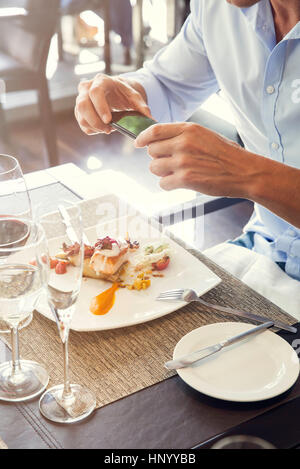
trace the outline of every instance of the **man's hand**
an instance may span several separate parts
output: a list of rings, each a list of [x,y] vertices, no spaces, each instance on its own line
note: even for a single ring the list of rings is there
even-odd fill
[[[75,115],[80,127],[87,135],[91,135],[103,132],[109,134],[114,130],[108,124],[112,121],[112,112],[123,111],[138,111],[151,118],[151,113],[147,103],[146,93],[143,86],[133,80],[117,77],[110,77],[99,73],[93,80],[88,81],[84,81],[79,84],[79,94],[76,101]]]
[[[179,188],[185,188],[216,196],[243,197],[251,198],[252,187],[266,158],[251,154],[236,144],[224,138],[218,134],[199,125],[191,123],[177,123],[173,124],[160,124],[153,126],[142,133],[136,140],[136,147],[148,146],[148,153],[153,159],[150,166],[151,171],[156,175],[161,177],[160,184],[163,189],[168,190]]]
[[[148,146],[148,152],[153,159],[150,166],[151,171],[156,175],[161,177],[160,184],[163,189],[168,190],[179,188],[187,188],[210,195],[243,198],[249,199],[264,206],[296,227],[300,228],[300,170],[265,157],[246,151],[238,145],[199,125],[190,123],[180,123],[176,124],[159,124],[151,127],[139,135],[136,141],[136,147]]]

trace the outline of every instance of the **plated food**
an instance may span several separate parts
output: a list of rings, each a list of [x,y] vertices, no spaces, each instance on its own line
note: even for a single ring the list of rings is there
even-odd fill
[[[95,244],[90,246],[86,245],[84,247],[84,255],[83,276],[89,278],[105,280],[113,283],[120,281],[120,278],[123,267],[127,264],[129,256],[129,252],[133,251],[138,248],[138,245],[132,244],[129,240],[121,239],[113,239],[108,236],[97,240]],[[55,257],[63,262],[67,261],[72,265],[78,265],[79,254],[80,250],[80,245],[76,243],[70,246],[63,244],[62,249]]]
[[[114,285],[107,289],[92,299],[90,310],[94,315],[102,315],[107,313],[113,306],[115,299],[115,292],[120,288],[125,288],[139,291],[148,289],[151,285],[151,277],[164,277],[163,271],[170,265],[170,246],[166,243],[159,243],[147,244],[141,248],[139,241],[131,241],[129,237],[116,239],[108,236],[96,240],[95,245],[84,245],[84,254],[83,277],[92,279],[110,282]],[[61,251],[57,253],[55,258],[51,258],[50,263],[50,267],[54,269],[57,275],[67,274],[68,266],[77,266],[80,261],[80,246],[77,242],[70,246],[63,244]]]
[[[113,222],[94,225],[85,229],[85,234],[93,247],[98,238],[103,238],[109,235],[114,239],[127,238],[126,233],[127,226],[130,234],[130,239],[139,241],[139,248],[128,253],[128,262],[121,277],[125,281],[113,293],[112,289],[106,296],[109,303],[115,293],[115,301],[108,313],[99,315],[91,312],[92,300],[112,288],[116,288],[112,282],[94,278],[83,278],[79,295],[71,325],[72,330],[83,332],[108,330],[126,327],[147,322],[164,316],[184,306],[183,302],[159,302],[155,300],[162,291],[179,288],[192,288],[201,296],[222,282],[209,268],[171,238],[163,234],[142,217],[129,215],[116,218]],[[162,249],[163,257],[169,255],[170,259],[168,266],[163,270],[154,270],[151,262],[153,258],[147,258],[147,269],[143,263],[146,246],[153,246],[154,251],[162,245],[168,245],[168,250]],[[66,265],[67,274],[58,276],[53,268],[51,274],[53,285],[63,291],[68,291],[69,279],[72,275],[72,263]],[[50,254],[54,256],[62,251],[63,240],[59,235],[49,241]],[[54,320],[53,315],[42,297],[37,310],[50,320]],[[147,283],[150,279],[150,286],[146,289],[145,278]],[[140,265],[141,270],[135,270],[135,265]],[[135,280],[141,281],[133,288]],[[142,288],[139,292],[135,287]],[[57,260],[61,263],[61,259],[55,258]],[[144,280],[138,276],[144,276]],[[68,259],[63,259],[68,263]]]
[[[119,283],[121,287],[127,287],[130,289],[140,290],[150,286],[150,276],[160,276],[159,272],[165,270],[168,266],[170,262],[170,249],[167,243],[148,244],[141,248],[138,241],[133,242],[128,238],[125,239],[121,238],[115,239],[107,236],[104,238],[98,239],[94,245],[84,245],[84,256],[83,277],[97,279],[105,280],[112,283]],[[67,265],[78,265],[79,257],[80,245],[76,243],[70,246],[63,244],[62,249],[51,262],[52,268],[55,268],[57,274],[63,274],[67,272]],[[128,283],[130,278],[135,278],[134,282]]]

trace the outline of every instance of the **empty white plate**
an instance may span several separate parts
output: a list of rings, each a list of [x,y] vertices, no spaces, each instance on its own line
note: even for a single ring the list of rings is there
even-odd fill
[[[224,349],[218,353],[186,368],[176,370],[180,377],[190,386],[206,395],[223,400],[241,402],[253,402],[272,398],[286,392],[296,381],[299,374],[299,360],[295,351],[286,341],[276,334],[270,331],[264,331],[241,342]],[[177,359],[181,356],[217,343],[254,327],[248,324],[227,322],[208,325],[194,330],[183,337],[175,347],[173,358]]]

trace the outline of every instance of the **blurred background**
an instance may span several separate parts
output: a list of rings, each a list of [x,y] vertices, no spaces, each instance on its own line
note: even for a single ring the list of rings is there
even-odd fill
[[[25,174],[34,171],[66,163],[74,163],[87,173],[95,173],[96,178],[99,171],[112,171],[142,184],[151,196],[157,196],[159,200],[170,198],[169,204],[181,203],[196,197],[181,189],[173,194],[162,193],[156,177],[148,170],[149,158],[145,149],[135,150],[131,140],[115,132],[109,136],[103,135],[87,136],[82,133],[74,117],[74,108],[78,84],[81,80],[90,79],[100,72],[114,75],[141,68],[145,60],[151,59],[158,50],[168,44],[180,30],[190,11],[190,0],[0,0],[0,153],[7,153],[17,157]],[[219,202],[206,222],[207,227],[212,218],[210,244],[238,235],[252,210],[252,205],[238,204],[220,211],[224,204]],[[233,124],[232,114],[219,92],[207,100],[191,119],[241,143]],[[221,222],[223,227],[221,239],[215,228]],[[222,214],[222,221],[214,219]]]
[[[97,72],[102,72],[114,75],[142,67],[145,60],[151,59],[156,52],[176,36],[189,13],[191,0],[0,0],[0,104],[0,151],[10,150],[20,158],[24,173],[70,161],[88,171],[98,170],[104,165],[106,169],[118,165],[119,161],[112,161],[111,154],[133,151],[132,145],[121,136],[115,134],[111,137],[101,136],[89,138],[84,136],[76,125],[73,113],[78,84],[81,80],[93,78]],[[224,102],[213,96],[203,107],[230,121],[230,112]]]

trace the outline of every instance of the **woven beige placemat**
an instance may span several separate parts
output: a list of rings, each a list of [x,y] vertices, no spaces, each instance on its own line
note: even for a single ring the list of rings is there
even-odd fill
[[[84,384],[96,394],[98,407],[104,406],[128,395],[160,382],[174,374],[163,367],[164,362],[172,357],[173,349],[182,336],[196,328],[210,323],[226,321],[238,321],[238,317],[223,315],[201,305],[193,303],[176,312],[150,322],[131,327],[108,331],[83,333],[71,331],[70,336],[70,370],[71,382]],[[271,319],[277,319],[292,324],[296,322],[294,318],[290,317],[277,307],[232,276],[221,269],[197,251],[190,251],[210,268],[224,281],[203,297],[208,301],[249,311],[265,316]],[[34,360],[45,365],[49,372],[51,379],[50,386],[61,383],[63,379],[62,354],[60,341],[55,323],[36,313],[32,323],[20,332],[21,354],[23,358]],[[6,340],[4,335],[1,340]]]

